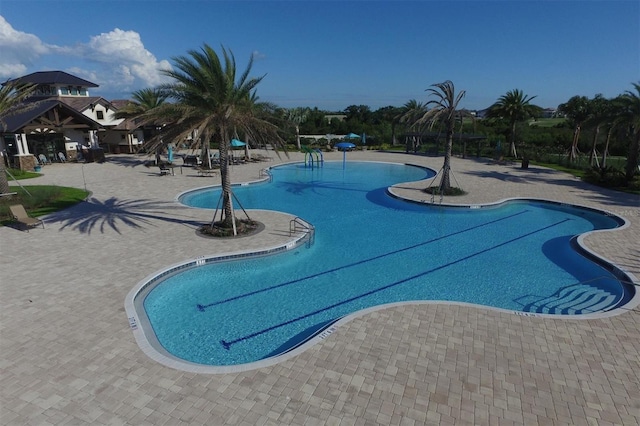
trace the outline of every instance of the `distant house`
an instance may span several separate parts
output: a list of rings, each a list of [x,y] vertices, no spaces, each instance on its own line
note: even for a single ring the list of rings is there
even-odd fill
[[[100,97],[90,96],[90,90],[98,85],[62,71],[46,71],[33,73],[19,78],[7,81],[3,85],[14,83],[26,83],[38,85],[35,94],[26,102],[34,103],[34,107],[22,113],[2,118],[5,124],[0,129],[0,150],[5,151],[13,167],[27,170],[32,169],[36,163],[35,158],[43,156],[50,162],[60,161],[64,158],[74,161],[80,153],[100,155],[103,150],[110,152],[134,152],[143,141],[142,134],[132,123],[122,119],[115,119],[113,115],[117,109],[116,105]]]
[[[540,118],[555,118],[557,115],[557,109],[555,108],[546,108],[542,110],[542,112]]]

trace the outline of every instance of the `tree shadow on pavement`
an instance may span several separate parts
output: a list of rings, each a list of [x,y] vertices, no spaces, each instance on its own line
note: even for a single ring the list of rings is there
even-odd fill
[[[73,207],[49,215],[46,219],[47,225],[57,222],[61,224],[60,231],[67,229],[77,230],[81,233],[91,234],[93,230],[97,229],[102,233],[109,229],[121,234],[121,228],[126,227],[137,229],[143,229],[149,226],[157,226],[154,221],[160,221],[191,226],[196,228],[202,225],[202,221],[195,220],[191,217],[181,216],[179,212],[182,208],[173,203],[144,200],[121,200],[114,197],[104,201],[92,198]]]

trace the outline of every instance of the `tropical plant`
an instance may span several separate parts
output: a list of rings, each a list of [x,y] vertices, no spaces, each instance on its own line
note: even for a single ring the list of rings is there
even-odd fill
[[[5,120],[10,117],[23,113],[37,106],[37,102],[31,102],[25,103],[24,101],[32,95],[36,89],[36,85],[30,84],[25,84],[7,83],[0,88],[0,132],[4,131],[7,125]],[[4,194],[9,193],[10,188],[8,182],[5,159],[6,153],[2,152],[0,155],[0,194]]]
[[[146,113],[159,107],[167,100],[168,95],[159,88],[146,88],[132,92],[132,96],[133,100],[128,102],[125,106],[121,108],[114,113],[114,118],[119,119],[127,119],[134,120],[138,126],[144,127],[154,123],[147,121],[141,119]],[[151,140],[162,128],[161,124],[157,126],[156,125],[150,126],[154,129],[149,134],[145,134],[145,141],[148,135]],[[160,164],[160,156],[163,146],[160,144],[155,147],[156,155],[156,163]]]
[[[582,124],[588,119],[590,114],[589,109],[589,99],[585,96],[574,96],[565,103],[559,105],[558,112],[566,116],[572,123],[574,127],[574,133],[571,148],[570,147],[568,158],[570,162],[574,162],[577,158],[579,152],[578,145]]]
[[[589,116],[585,122],[585,124],[593,127],[593,137],[589,157],[589,163],[593,168],[594,162],[598,162],[597,155],[597,144],[601,125],[612,122],[612,113],[611,102],[601,94],[597,94],[589,102]]]
[[[114,113],[114,117],[120,119],[130,119],[138,117],[149,111],[162,105],[167,99],[168,95],[159,88],[147,88],[132,92],[132,101],[129,101],[125,106]]]
[[[421,121],[421,119],[427,111],[427,107],[422,103],[414,99],[411,99],[402,106],[396,115],[395,119],[398,123],[403,124],[408,128],[413,130],[420,135],[424,133],[429,124]],[[416,150],[420,142],[420,138],[414,135],[410,136],[406,136],[406,150]]]
[[[436,123],[440,123],[444,126],[446,134],[446,143],[443,167],[441,181],[439,187],[440,193],[447,193],[451,188],[450,178],[451,162],[454,129],[456,120],[460,115],[458,108],[459,103],[464,97],[466,93],[464,90],[459,92],[456,96],[454,85],[450,80],[440,83],[431,85],[432,88],[426,89],[430,96],[435,98],[428,101],[425,105],[426,108],[433,107],[425,112],[422,117],[418,119],[417,124],[428,123],[432,129]]]
[[[518,89],[514,89],[501,96],[489,109],[488,116],[490,118],[506,120],[510,126],[510,154],[517,159],[517,154],[515,142],[516,138],[516,127],[517,123],[531,118],[536,118],[540,115],[542,108],[530,103],[536,96],[528,96]]]
[[[627,161],[625,169],[625,177],[627,182],[631,182],[636,174],[639,172],[640,165],[639,161],[640,155],[640,83],[632,83],[636,92],[628,90],[622,95],[616,99],[616,107],[618,111],[619,120],[621,125],[627,126],[630,136],[630,140],[627,157]]]
[[[163,120],[167,124],[162,136],[168,140],[183,140],[194,133],[201,140],[204,150],[208,151],[211,142],[218,145],[222,186],[222,219],[214,224],[215,214],[211,225],[226,228],[233,228],[233,234],[236,235],[236,221],[233,208],[231,182],[228,163],[228,156],[231,138],[240,133],[258,143],[283,144],[283,139],[279,136],[277,127],[259,116],[260,109],[256,107],[257,99],[255,89],[264,77],[253,78],[249,76],[253,62],[252,56],[245,70],[238,76],[234,54],[223,47],[221,58],[207,43],[199,50],[190,50],[187,56],[174,57],[175,69],[161,71],[175,81],[160,87],[174,103],[164,103],[143,115],[147,119]]]
[[[307,108],[298,107],[285,110],[285,116],[287,120],[291,122],[295,126],[296,134],[296,139],[297,149],[301,151],[300,132],[300,126],[307,118],[311,109]]]

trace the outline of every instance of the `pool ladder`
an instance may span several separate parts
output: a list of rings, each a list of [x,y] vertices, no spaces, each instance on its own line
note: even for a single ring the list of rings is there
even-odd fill
[[[306,234],[301,241],[305,241],[307,248],[311,247],[314,243],[315,239],[315,228],[309,223],[299,217],[296,217],[290,221],[290,236],[293,236],[294,233],[302,232]]]
[[[271,174],[269,169],[265,168],[266,169],[261,169],[259,173],[259,177],[262,178],[267,177],[269,182],[272,182],[273,178],[272,174]]]

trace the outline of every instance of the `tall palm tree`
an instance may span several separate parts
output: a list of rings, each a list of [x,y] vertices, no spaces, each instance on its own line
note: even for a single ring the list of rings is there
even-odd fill
[[[287,120],[294,124],[296,132],[296,139],[297,149],[301,151],[300,132],[300,125],[306,120],[309,113],[309,108],[304,107],[299,107],[295,108],[292,108],[285,110],[285,116]]]
[[[529,103],[537,96],[528,96],[518,89],[514,89],[501,96],[489,109],[488,113],[488,117],[492,118],[501,119],[508,121],[510,126],[510,152],[513,157],[517,157],[515,141],[516,137],[516,127],[517,123],[531,118],[535,118],[539,116],[543,108]]]
[[[417,133],[422,134],[424,131],[425,123],[419,121],[427,111],[427,107],[422,103],[414,99],[411,99],[402,106],[395,118],[397,122],[414,129]],[[418,141],[414,135],[412,138],[412,143],[414,150]],[[411,149],[407,140],[407,150]]]
[[[558,106],[558,111],[566,116],[574,124],[574,133],[572,143],[568,157],[570,162],[574,162],[577,158],[579,152],[578,147],[579,139],[582,125],[588,118],[590,114],[589,111],[589,99],[585,96],[574,96],[565,103]]]
[[[454,85],[450,80],[441,83],[430,85],[435,88],[426,89],[429,95],[436,98],[428,101],[425,105],[427,108],[432,106],[418,121],[418,123],[429,123],[431,129],[437,123],[442,123],[445,129],[446,135],[446,143],[440,190],[443,193],[451,188],[450,178],[451,162],[454,128],[456,119],[459,115],[458,106],[461,100],[465,97],[466,91],[462,90],[456,96]]]
[[[207,43],[199,50],[190,50],[187,56],[174,57],[175,69],[162,71],[175,81],[161,87],[175,103],[165,103],[153,109],[143,116],[149,119],[161,119],[170,124],[163,132],[163,137],[169,140],[182,140],[195,132],[206,151],[212,142],[218,145],[221,171],[223,209],[221,221],[217,225],[236,231],[236,224],[233,208],[231,182],[228,164],[228,155],[231,137],[240,132],[255,142],[278,143],[282,142],[275,126],[259,116],[256,104],[255,88],[264,77],[253,78],[249,76],[253,62],[252,56],[246,69],[238,76],[234,54],[223,47],[221,58]]]
[[[611,114],[610,101],[601,94],[596,94],[593,99],[589,100],[589,116],[585,122],[586,125],[593,126],[594,130],[592,144],[589,157],[589,163],[592,167],[597,160],[597,144],[601,126],[609,122]]]
[[[23,113],[37,106],[37,102],[25,102],[33,93],[36,89],[36,85],[29,84],[25,85],[20,85],[12,83],[8,83],[0,88],[0,132],[4,131],[7,124],[5,120],[12,116]],[[7,153],[0,153],[0,194],[4,194],[9,193],[9,187],[4,156]]]
[[[623,121],[622,117],[618,116],[617,105],[618,107],[620,94],[617,98],[608,100],[606,108],[606,112],[603,118],[602,123],[606,125],[607,131],[605,141],[605,145],[602,152],[602,158],[600,166],[603,169],[607,167],[607,158],[609,154],[609,148],[612,135],[614,131],[619,125]]]
[[[629,183],[639,171],[640,165],[639,161],[640,155],[640,82],[631,84],[634,86],[635,92],[628,90],[616,100],[621,124],[628,126],[631,140],[629,146],[625,171],[625,178]]]

